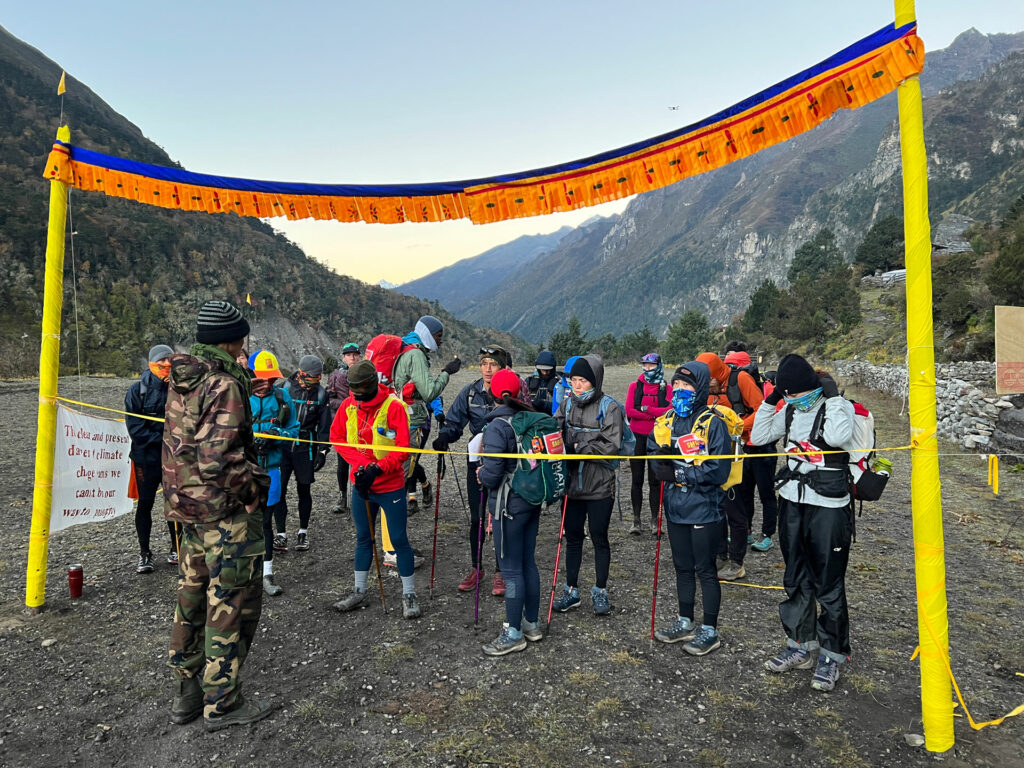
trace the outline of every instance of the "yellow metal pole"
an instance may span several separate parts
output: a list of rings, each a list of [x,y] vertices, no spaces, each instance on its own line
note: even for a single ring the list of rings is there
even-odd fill
[[[45,599],[57,409],[56,401],[59,369],[59,353],[63,292],[63,276],[68,190],[65,182],[55,178],[50,181],[49,217],[47,239],[39,381],[39,400],[33,502],[27,570],[26,605],[30,608],[41,608]],[[67,126],[62,126],[57,133],[57,140],[70,142],[70,132]]]
[[[945,752],[954,746],[952,690],[944,660],[948,653],[948,625],[943,532],[938,454],[931,271],[931,250],[927,187],[927,162],[923,131],[922,101],[918,75],[914,75],[899,85],[898,95],[903,184],[906,269],[908,371],[911,436],[916,444],[912,452],[912,504],[921,676],[921,702],[926,748],[934,752]],[[895,0],[896,27],[915,21],[914,0]]]

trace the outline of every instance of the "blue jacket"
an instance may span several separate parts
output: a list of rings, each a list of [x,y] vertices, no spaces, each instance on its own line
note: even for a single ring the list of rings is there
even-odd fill
[[[162,465],[162,441],[164,423],[126,416],[125,422],[131,438],[130,458],[137,464],[147,466]],[[132,384],[125,397],[125,412],[132,413],[164,419],[168,388],[168,384],[147,370],[138,381]]]
[[[513,428],[505,419],[511,418],[518,412],[510,406],[498,405],[486,418],[482,449],[483,453],[519,453],[520,451]],[[493,492],[500,488],[506,477],[515,472],[517,459],[494,457],[481,457],[480,472],[480,483],[492,492],[488,494],[488,506],[490,514],[494,517],[498,494]],[[531,505],[509,489],[506,506],[509,516],[540,510],[540,505]]]
[[[276,427],[282,436],[295,438],[299,436],[300,424],[297,417],[297,409],[291,397],[285,389],[274,386],[264,397],[250,396],[253,432],[265,432],[272,427]],[[260,466],[268,470],[280,467],[284,450],[292,446],[291,442],[270,439],[267,456],[260,456]],[[282,410],[287,410],[283,424],[279,417]]]
[[[729,478],[731,461],[714,459],[705,461],[699,465],[687,463],[681,460],[672,461],[673,469],[685,478],[685,485],[664,482],[664,510],[669,521],[678,524],[707,524],[721,520],[719,506],[723,492],[719,486]],[[677,438],[692,431],[694,423],[707,408],[706,404],[709,392],[710,371],[704,363],[693,361],[682,366],[692,371],[697,381],[695,407],[689,416],[681,417],[669,411],[673,418],[671,446],[662,446],[657,443],[654,430],[648,437],[648,453],[658,455],[681,453],[675,443]],[[708,432],[708,454],[713,455],[726,455],[732,453],[732,444],[725,424],[720,418],[712,418]]]
[[[449,408],[444,426],[439,429],[438,435],[450,444],[459,441],[468,425],[472,437],[483,430],[486,418],[494,410],[495,402],[485,391],[482,377],[473,382],[464,386]]]
[[[568,376],[572,366],[580,356],[576,355],[567,359],[561,376],[554,386],[553,392],[552,415],[556,414],[562,401],[571,390],[571,386],[568,380]]]

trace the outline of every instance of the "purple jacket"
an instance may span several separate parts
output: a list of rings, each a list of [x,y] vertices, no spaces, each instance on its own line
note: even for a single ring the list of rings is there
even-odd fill
[[[646,383],[642,374],[629,385],[625,402],[625,407],[630,429],[637,435],[649,435],[653,430],[655,419],[668,411],[671,407],[671,391],[666,382],[657,385]],[[646,410],[641,410],[637,406],[637,393],[636,389],[638,385],[642,388],[640,392],[640,407],[646,406]],[[661,396],[658,395],[661,388]]]

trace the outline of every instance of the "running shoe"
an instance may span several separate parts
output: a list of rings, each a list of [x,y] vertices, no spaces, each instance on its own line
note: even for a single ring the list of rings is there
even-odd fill
[[[693,639],[685,644],[683,648],[688,654],[696,656],[703,656],[719,648],[721,644],[719,635],[716,629],[706,625],[702,625]]]
[[[682,641],[688,641],[693,640],[697,633],[699,626],[689,618],[679,617],[675,623],[670,627],[663,629],[657,629],[654,634],[655,639],[661,642],[670,644]]]
[[[152,555],[150,552],[145,552],[140,554],[136,570],[136,574],[146,574],[154,572],[154,567]]]
[[[581,602],[578,588],[575,587],[571,588],[566,585],[563,592],[555,601],[553,605],[554,610],[561,612],[566,612],[571,609],[577,607]]]
[[[527,640],[523,632],[519,632],[517,638],[512,634],[515,632],[507,623],[503,625],[503,631],[493,640],[489,643],[483,646],[483,651],[486,655],[493,656],[502,656],[511,653],[525,650],[527,646]]]
[[[729,561],[717,571],[717,575],[718,579],[724,581],[734,581],[745,577],[746,573],[744,565]]]
[[[764,536],[764,537],[755,541],[751,545],[751,549],[761,552],[766,552],[772,549],[774,543],[770,536]]]
[[[802,649],[790,647],[786,647],[776,656],[765,662],[764,666],[767,670],[778,673],[786,672],[792,669],[808,669],[815,666],[815,657],[809,652]]]
[[[305,532],[301,532],[297,534],[297,540],[294,548],[298,551],[305,551],[309,549],[308,534]]]
[[[480,571],[474,567],[458,585],[458,591],[465,592],[473,591],[476,587],[478,577],[482,579],[484,574],[482,568]]]
[[[272,545],[273,551],[282,553],[288,551],[287,540],[287,535],[283,533],[279,533],[274,536]]]
[[[811,687],[820,691],[832,691],[839,677],[839,664],[824,653],[820,653],[818,657],[816,668],[811,681]]]
[[[502,574],[498,571],[496,571],[493,577],[492,584],[492,596],[504,596],[506,591],[506,585]]]

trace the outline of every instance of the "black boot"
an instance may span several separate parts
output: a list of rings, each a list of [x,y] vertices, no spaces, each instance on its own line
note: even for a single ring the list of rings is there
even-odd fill
[[[204,695],[198,676],[179,678],[177,690],[173,700],[171,714],[173,723],[181,725],[193,721],[203,713]]]

